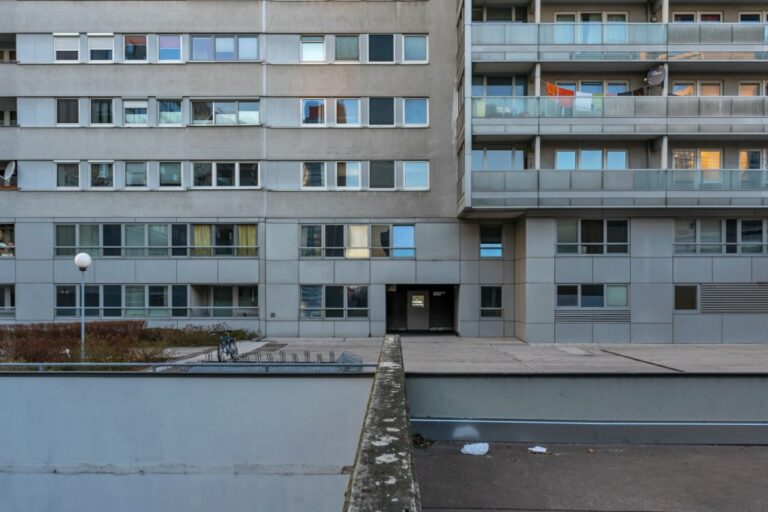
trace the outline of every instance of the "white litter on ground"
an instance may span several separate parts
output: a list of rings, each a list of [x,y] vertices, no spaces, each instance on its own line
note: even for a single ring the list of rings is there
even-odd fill
[[[547,449],[546,447],[540,446],[536,446],[528,448],[528,451],[535,454],[546,454],[548,450]]]
[[[487,454],[489,450],[489,443],[472,443],[464,445],[461,451],[462,454],[470,455],[474,455],[478,456]]]

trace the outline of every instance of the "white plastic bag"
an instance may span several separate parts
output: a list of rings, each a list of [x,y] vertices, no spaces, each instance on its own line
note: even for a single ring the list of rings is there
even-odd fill
[[[464,445],[461,451],[462,454],[479,456],[487,454],[489,450],[489,443],[472,443]]]

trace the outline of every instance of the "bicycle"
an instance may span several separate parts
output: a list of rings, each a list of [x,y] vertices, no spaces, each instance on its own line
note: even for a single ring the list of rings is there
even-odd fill
[[[227,358],[233,361],[238,357],[238,349],[234,338],[230,335],[229,331],[223,331],[219,338],[217,350],[217,357],[219,362],[223,362]]]

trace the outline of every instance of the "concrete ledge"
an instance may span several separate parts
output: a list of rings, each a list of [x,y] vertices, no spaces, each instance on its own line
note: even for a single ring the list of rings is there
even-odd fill
[[[400,340],[398,336],[386,336],[383,343],[377,372],[374,380],[355,464],[345,505],[345,511],[354,512],[392,511],[417,512],[421,510],[419,494],[414,472],[414,463],[412,455],[404,370]]]

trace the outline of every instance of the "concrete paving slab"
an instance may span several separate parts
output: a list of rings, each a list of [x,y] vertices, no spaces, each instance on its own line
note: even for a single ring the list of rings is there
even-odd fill
[[[424,511],[464,511],[609,512],[765,512],[768,499],[765,477],[768,472],[768,447],[576,445],[547,445],[549,455],[535,455],[528,452],[529,444],[491,444],[489,453],[484,456],[460,455],[461,444],[438,443],[426,449],[415,449],[416,468]]]
[[[701,373],[768,373],[768,346],[757,345],[618,345],[616,346],[602,346],[602,350],[610,350],[612,353],[645,361],[652,364],[660,365],[683,372],[690,373],[694,372]]]

